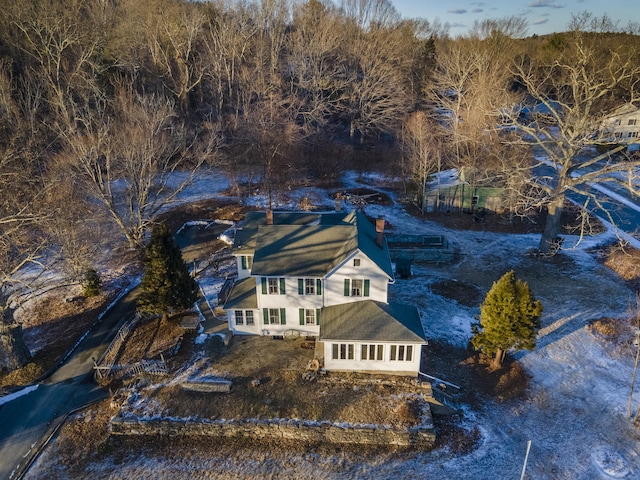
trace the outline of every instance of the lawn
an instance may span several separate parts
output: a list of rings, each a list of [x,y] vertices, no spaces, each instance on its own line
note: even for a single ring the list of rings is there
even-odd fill
[[[201,345],[184,345],[181,357],[188,355],[190,360],[179,367],[170,379],[158,379],[137,391],[131,401],[123,404],[123,412],[145,417],[158,415],[183,418],[194,417],[207,419],[292,418],[319,421],[323,420],[361,424],[385,424],[403,428],[416,425],[422,421],[419,406],[423,404],[422,390],[410,378],[347,374],[330,374],[313,381],[302,379],[307,365],[314,357],[313,343],[301,338],[284,340],[267,337],[234,337],[227,347],[218,336],[214,336]],[[226,394],[198,392],[182,387],[190,382],[205,383],[221,378],[232,381],[231,392]],[[140,348],[141,359],[149,349],[137,337],[136,342]],[[155,331],[149,330],[149,343],[154,342]]]

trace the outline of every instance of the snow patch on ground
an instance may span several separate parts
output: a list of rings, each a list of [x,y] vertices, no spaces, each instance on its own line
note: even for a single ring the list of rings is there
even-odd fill
[[[213,447],[206,456],[179,457],[168,452],[164,457],[149,457],[139,451],[117,464],[109,458],[85,469],[97,477],[178,479],[243,477],[250,478],[359,478],[382,479],[404,477],[456,479],[520,478],[528,439],[532,444],[525,477],[544,480],[569,479],[639,478],[640,466],[640,434],[626,417],[633,356],[631,346],[614,347],[586,329],[590,321],[603,317],[622,318],[628,315],[629,300],[635,296],[615,274],[599,264],[587,250],[616,238],[612,229],[595,237],[566,236],[562,264],[555,265],[525,254],[537,246],[540,236],[495,234],[490,232],[450,231],[434,223],[410,215],[398,204],[389,206],[367,205],[365,211],[370,217],[384,216],[391,224],[390,230],[415,234],[444,234],[457,250],[456,260],[449,264],[413,265],[414,277],[391,284],[389,299],[418,306],[429,338],[465,347],[471,335],[471,326],[479,312],[478,306],[468,307],[433,293],[428,285],[444,279],[458,279],[477,287],[484,294],[505,271],[514,268],[517,275],[530,283],[535,295],[543,301],[544,311],[536,350],[515,355],[532,379],[527,398],[500,403],[489,401],[476,412],[464,405],[460,426],[469,431],[477,429],[481,436],[477,449],[462,455],[443,449],[398,455],[392,453],[366,457],[346,453],[274,454],[243,452],[243,456],[219,455]],[[333,192],[311,187],[284,193],[271,206],[297,210],[305,197],[333,209]],[[180,201],[189,201],[217,195],[230,183],[213,172],[183,194]],[[217,292],[233,266],[224,264],[216,274],[209,268],[197,278],[210,304],[217,305]],[[364,187],[381,190],[393,180],[378,174],[347,173],[343,178],[344,188]],[[132,393],[125,409],[141,416],[161,415],[161,406]],[[202,358],[179,373],[170,383],[196,378],[209,360]],[[257,195],[243,200],[248,205],[266,207],[269,203],[267,196]],[[446,372],[426,372],[456,383]],[[633,409],[640,403],[640,392],[633,397]]]
[[[0,406],[22,396],[26,395],[35,390],[40,386],[37,384],[22,389],[7,395],[0,397]]]

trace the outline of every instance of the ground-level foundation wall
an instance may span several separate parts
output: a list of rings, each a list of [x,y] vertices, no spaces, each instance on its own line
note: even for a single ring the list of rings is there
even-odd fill
[[[289,419],[202,421],[175,419],[146,419],[116,416],[111,423],[111,433],[115,435],[182,436],[197,436],[223,438],[248,438],[254,441],[263,438],[289,440],[314,443],[381,445],[418,448],[424,450],[431,449],[435,442],[435,433],[433,427],[411,427],[407,429],[398,429],[377,425],[361,425],[335,424],[328,422],[315,422]]]

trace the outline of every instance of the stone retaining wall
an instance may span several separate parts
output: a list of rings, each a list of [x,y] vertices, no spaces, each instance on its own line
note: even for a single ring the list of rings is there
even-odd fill
[[[432,448],[435,442],[435,432],[432,426],[423,426],[399,429],[378,425],[359,425],[339,424],[288,419],[252,420],[201,421],[181,419],[143,419],[135,417],[123,417],[119,415],[111,420],[111,433],[115,435],[184,436],[199,436],[225,438],[247,438],[254,441],[263,438],[290,440],[313,443],[356,444],[365,445],[392,445],[402,447],[412,447],[425,450]]]

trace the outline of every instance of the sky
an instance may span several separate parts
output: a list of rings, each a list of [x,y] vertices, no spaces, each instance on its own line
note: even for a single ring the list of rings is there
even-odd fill
[[[431,21],[438,19],[443,23],[449,23],[451,27],[449,33],[453,36],[464,34],[475,21],[490,18],[500,18],[512,16],[524,16],[528,24],[528,34],[542,35],[566,30],[572,15],[587,11],[600,18],[605,13],[622,27],[626,26],[630,21],[640,22],[640,2],[636,0],[390,0],[403,17],[421,17]]]

